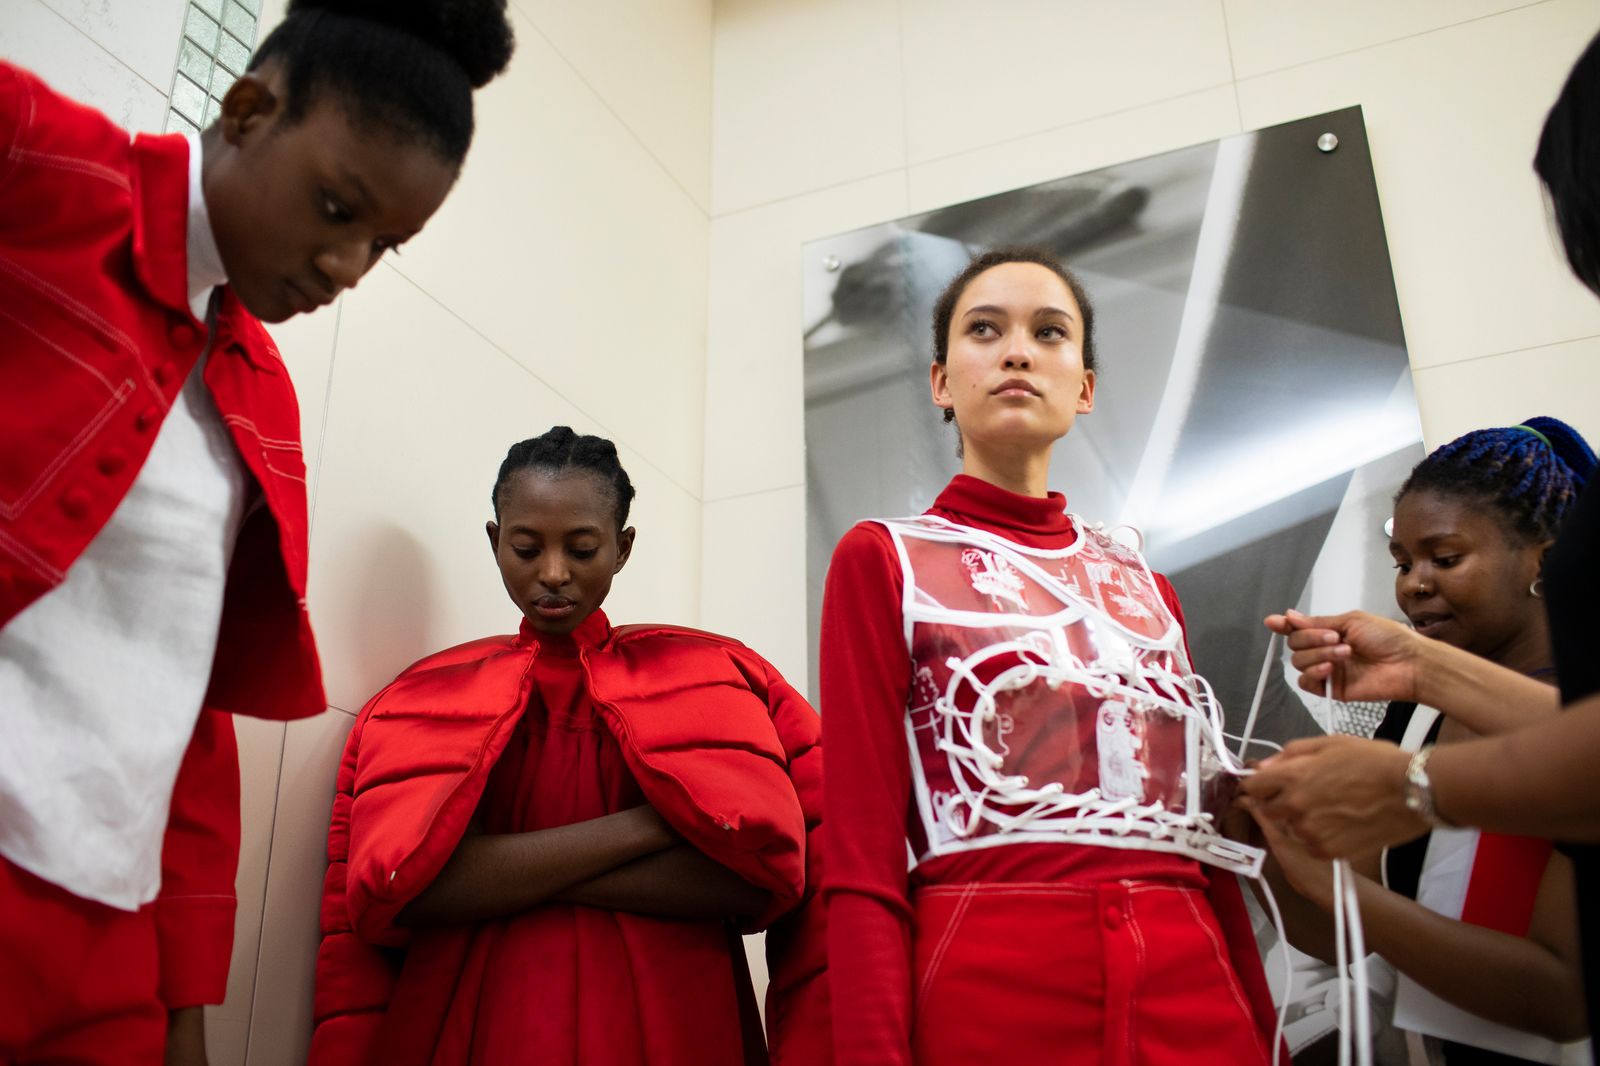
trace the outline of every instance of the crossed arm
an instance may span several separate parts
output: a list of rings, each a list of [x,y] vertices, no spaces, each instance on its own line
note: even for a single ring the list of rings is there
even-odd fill
[[[399,924],[414,926],[462,923],[504,917],[548,902],[564,902],[663,918],[728,919],[753,916],[763,911],[769,896],[685,842],[650,805],[643,805],[587,821],[531,832],[503,834],[468,834],[436,879],[399,914]]]

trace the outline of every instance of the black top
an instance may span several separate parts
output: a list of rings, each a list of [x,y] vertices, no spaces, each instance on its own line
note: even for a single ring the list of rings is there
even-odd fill
[[[1388,887],[1400,895],[1415,900],[1431,834],[1425,834],[1418,839],[1386,850],[1383,862],[1383,873]],[[1446,1066],[1536,1066],[1533,1061],[1450,1041],[1441,1041],[1441,1048]],[[1411,702],[1396,701],[1389,704],[1384,718],[1374,733],[1374,738],[1400,744],[1417,705]],[[1425,744],[1436,744],[1444,719],[1441,714],[1431,725],[1424,740]]]
[[[1543,581],[1550,623],[1552,646],[1563,705],[1568,707],[1600,690],[1600,624],[1594,608],[1600,601],[1600,489],[1593,480],[1579,498],[1558,539],[1545,559]],[[1568,845],[1561,848],[1571,858],[1574,867],[1588,1014],[1592,1030],[1600,1019],[1600,896],[1600,849],[1593,845]]]

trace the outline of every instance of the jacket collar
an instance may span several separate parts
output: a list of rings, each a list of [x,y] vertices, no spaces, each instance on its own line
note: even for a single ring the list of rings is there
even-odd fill
[[[189,144],[181,133],[158,135],[143,133],[133,139],[133,270],[147,291],[166,307],[187,313],[189,309]]]

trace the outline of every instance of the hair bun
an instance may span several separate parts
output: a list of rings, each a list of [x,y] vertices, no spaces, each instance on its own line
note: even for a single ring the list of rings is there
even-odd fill
[[[514,49],[514,35],[506,12],[506,0],[289,0],[288,14],[324,12],[386,25],[425,40],[458,62],[473,88],[481,88],[506,68]]]
[[[1588,443],[1575,428],[1557,418],[1546,416],[1537,416],[1524,421],[1522,425],[1540,432],[1548,441],[1555,454],[1570,470],[1579,489],[1585,486],[1595,471],[1597,463],[1596,454]]]

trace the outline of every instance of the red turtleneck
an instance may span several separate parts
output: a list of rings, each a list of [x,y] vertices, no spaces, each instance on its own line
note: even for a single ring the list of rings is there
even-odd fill
[[[1017,844],[936,857],[907,872],[907,825],[912,803],[910,759],[904,725],[911,676],[901,613],[903,577],[888,531],[874,522],[853,527],[837,544],[828,573],[821,626],[821,690],[829,851],[824,891],[828,899],[830,972],[838,1066],[909,1064],[912,1004],[910,892],[923,884],[1154,880],[1204,887],[1207,881],[1196,862],[1165,853],[1051,843]],[[942,492],[927,513],[995,533],[1028,548],[1061,549],[1077,537],[1059,492],[1044,498],[1020,496],[976,478],[958,474]],[[1164,577],[1156,576],[1163,598],[1182,623],[1178,597]]]

